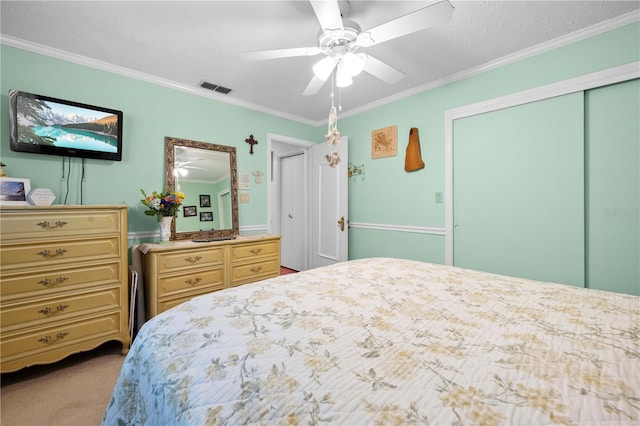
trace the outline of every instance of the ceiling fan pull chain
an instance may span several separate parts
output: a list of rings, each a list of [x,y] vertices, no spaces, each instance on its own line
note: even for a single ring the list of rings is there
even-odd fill
[[[335,82],[334,78],[336,73],[332,70],[332,89],[330,97],[331,97],[331,106],[328,119],[328,132],[325,136],[326,140],[329,145],[335,145],[339,142],[340,138],[340,134],[337,128],[337,112],[334,104],[335,90]]]

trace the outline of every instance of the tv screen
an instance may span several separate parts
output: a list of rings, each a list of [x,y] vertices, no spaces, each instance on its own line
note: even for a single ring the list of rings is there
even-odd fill
[[[121,161],[122,151],[122,129],[123,115],[121,111],[13,90],[9,94],[10,132],[10,146],[12,151],[24,152],[88,158]]]

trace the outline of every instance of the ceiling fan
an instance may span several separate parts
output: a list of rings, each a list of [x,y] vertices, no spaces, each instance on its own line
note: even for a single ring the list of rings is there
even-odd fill
[[[202,158],[197,158],[190,161],[181,161],[183,162],[177,161],[175,163],[174,174],[177,178],[179,176],[186,177],[189,173],[189,169],[196,169],[203,170],[206,168],[196,166],[191,164],[200,161],[205,160]]]
[[[395,84],[405,75],[400,71],[372,56],[362,52],[356,53],[360,48],[365,48],[420,31],[447,21],[451,18],[454,9],[449,0],[443,0],[403,16],[363,31],[357,23],[342,18],[337,0],[309,0],[321,27],[318,38],[318,45],[313,47],[290,48],[240,53],[243,58],[251,60],[263,60],[303,56],[326,55],[313,66],[314,75],[303,92],[304,96],[317,94],[336,68],[336,86],[345,87],[350,85],[353,77],[364,71],[389,84]]]

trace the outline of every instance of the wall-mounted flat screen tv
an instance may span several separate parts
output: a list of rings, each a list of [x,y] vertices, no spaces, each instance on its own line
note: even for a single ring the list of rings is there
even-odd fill
[[[122,111],[13,90],[9,94],[10,132],[10,149],[14,151],[120,161],[122,156],[122,133],[123,115]]]

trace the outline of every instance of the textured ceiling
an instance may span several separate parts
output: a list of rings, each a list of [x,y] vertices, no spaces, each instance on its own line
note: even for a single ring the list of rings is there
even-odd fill
[[[320,26],[308,1],[293,1],[1,1],[1,30],[3,43],[41,51],[45,47],[57,49],[59,56],[92,62],[101,68],[108,64],[121,68],[119,72],[148,79],[304,122],[318,124],[326,121],[330,101],[331,85],[326,83],[317,95],[303,97],[302,93],[312,76],[311,66],[323,56],[301,57],[250,62],[238,57],[238,53],[259,50],[315,46]],[[394,85],[388,85],[365,73],[355,77],[352,86],[342,89],[341,100],[344,115],[383,102],[422,90],[433,84],[483,68],[515,54],[548,44],[552,41],[572,39],[600,28],[638,20],[640,1],[460,1],[450,0],[456,11],[449,22],[368,48],[363,50],[405,73],[405,77]],[[364,30],[432,4],[432,1],[356,1],[340,1],[343,17],[356,21]],[[232,89],[229,95],[213,93],[197,87],[204,80]]]

